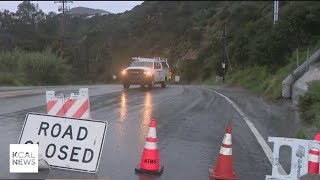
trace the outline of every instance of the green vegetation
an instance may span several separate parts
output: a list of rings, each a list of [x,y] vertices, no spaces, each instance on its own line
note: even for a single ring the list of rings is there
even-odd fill
[[[17,49],[11,52],[0,52],[0,84],[9,85],[31,85],[54,84],[59,84],[68,83],[71,78],[70,67],[63,63],[63,60],[56,55],[52,54],[50,50],[46,50],[42,52],[29,52],[18,50]]]
[[[316,81],[313,81],[311,85],[309,86],[308,90],[304,95],[300,97],[299,106],[301,112],[301,116],[308,124],[316,127],[318,132],[320,129],[320,80]]]
[[[227,70],[232,77],[231,82],[237,83],[259,92],[267,91],[272,97],[276,98],[276,90],[273,90],[274,85],[279,86],[276,82],[283,81],[279,79],[289,74],[293,64],[291,56],[297,48],[300,50],[300,57],[302,57],[301,50],[305,51],[308,48],[313,48],[317,42],[319,34],[315,29],[319,29],[320,21],[315,17],[319,15],[320,7],[319,3],[311,2],[280,2],[281,10],[281,17],[274,29],[272,26],[272,7],[271,3],[241,2],[237,3],[231,3],[228,8],[225,3],[221,11],[218,11],[216,16],[212,17],[218,21],[217,17],[223,18],[227,25],[228,39],[229,59],[235,73],[230,73],[230,69]],[[200,49],[196,62],[186,63],[182,63],[180,68],[187,72],[192,70],[193,73],[184,75],[184,80],[189,82],[200,78],[204,80],[212,78],[209,76],[222,75],[222,67],[221,69],[223,41],[215,38],[211,37],[208,45]],[[213,33],[213,36],[221,36],[222,23],[215,22],[215,27],[220,29],[220,33]],[[261,82],[261,80],[266,81],[270,81],[270,83],[265,83],[254,86],[255,82]],[[191,68],[198,68],[202,69],[197,72]],[[241,74],[245,79],[240,78]],[[274,73],[278,76],[273,77]],[[249,82],[250,84],[242,82]]]
[[[281,98],[281,83],[296,67],[296,49],[299,49],[299,64],[303,63],[307,58],[307,49],[310,48],[309,56],[320,48],[320,41],[317,41],[320,34],[313,29],[319,29],[320,21],[315,18],[320,13],[320,7],[319,3],[309,2],[294,2],[290,3],[280,2],[281,10],[281,17],[274,29],[272,26],[272,13],[266,13],[261,16],[261,12],[266,12],[270,10],[270,6],[263,4],[259,5],[255,3],[246,2],[241,6],[238,4],[230,4],[235,7],[229,9],[237,10],[237,16],[239,19],[237,29],[232,29],[228,31],[230,38],[228,37],[230,62],[233,68],[233,73],[227,65],[228,70],[227,85],[239,85],[260,94],[265,95],[275,100]],[[181,63],[181,68],[185,72],[193,72],[191,73],[182,73],[182,78],[188,82],[201,80],[204,82],[216,75],[222,75],[221,63],[222,55],[222,43],[217,40],[213,40],[207,48],[203,48],[195,62]],[[232,16],[224,16],[229,20],[227,25],[232,27],[236,26],[232,20]],[[244,9],[252,10],[250,15]],[[230,12],[225,10],[220,13]]]
[[[132,56],[162,56],[168,58],[174,73],[179,74],[183,83],[202,82],[212,84],[216,75],[222,75],[221,63],[223,48],[223,39],[216,38],[222,36],[224,24],[227,24],[227,47],[230,63],[233,68],[232,73],[228,63],[227,68],[229,76],[228,83],[241,85],[248,88],[276,99],[280,96],[280,83],[295,67],[295,53],[296,48],[305,52],[307,48],[315,47],[320,31],[320,3],[310,1],[280,1],[280,17],[277,25],[273,29],[272,18],[273,3],[266,1],[261,2],[247,1],[196,1],[175,1],[168,3],[157,1],[147,1],[125,13],[96,16],[89,18],[65,15],[65,29],[64,48],[61,50],[61,36],[60,21],[61,15],[51,12],[46,15],[34,4],[28,1],[23,1],[18,7],[17,12],[0,11],[0,51],[13,51],[17,48],[30,52],[40,52],[50,48],[70,70],[75,77],[74,81],[101,82],[112,82],[112,75],[116,74],[119,78],[119,72],[127,66]],[[23,81],[19,79],[14,83],[10,74],[3,72],[2,82],[14,84],[20,82],[28,82],[25,76]]]
[[[297,130],[294,136],[294,138],[304,139],[308,139],[308,138],[306,134],[306,128],[301,128]]]
[[[268,97],[273,100],[277,100],[281,98],[282,82],[291,72],[297,68],[297,63],[296,52],[294,51],[291,55],[286,58],[286,61],[288,61],[287,65],[283,66],[279,68],[273,72],[266,67],[261,66],[247,67],[243,69],[238,70],[230,75],[227,81],[227,85],[237,85],[242,86],[254,92]],[[299,58],[298,65],[302,64],[307,58],[307,50],[299,51]],[[316,47],[309,50],[309,57],[320,47],[320,43],[315,46]]]
[[[320,47],[320,3],[313,1],[280,1],[280,15],[278,23],[273,28],[273,1],[174,1],[166,3],[159,1],[146,1],[129,11],[118,14],[112,14],[87,18],[83,15],[77,16],[65,15],[64,25],[65,29],[63,48],[61,46],[62,39],[61,26],[61,15],[53,12],[46,14],[36,5],[28,1],[23,1],[18,7],[16,12],[0,11],[0,85],[33,85],[48,84],[113,82],[112,75],[119,77],[121,70],[128,65],[132,56],[159,56],[168,58],[174,75],[180,75],[182,84],[191,83],[195,84],[218,85],[215,81],[216,76],[220,76],[224,73],[221,64],[223,56],[224,39],[220,38],[223,34],[224,24],[227,28],[227,45],[228,63],[226,67],[227,74],[226,85],[239,85],[275,100],[281,97],[281,83],[296,67],[296,49],[299,49],[299,65],[307,59],[307,49],[310,49],[309,56]],[[319,82],[310,87],[310,91],[303,97],[300,106],[303,118],[307,121],[320,127],[319,110]],[[297,132],[297,136],[302,137],[303,131]]]

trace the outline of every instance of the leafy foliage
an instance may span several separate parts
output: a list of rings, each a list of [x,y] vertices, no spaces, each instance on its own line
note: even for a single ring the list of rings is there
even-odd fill
[[[307,92],[301,97],[300,98],[299,103],[299,107],[301,111],[301,115],[304,120],[309,123],[312,124],[316,125],[316,126],[319,130],[320,126],[320,80],[316,81],[313,81],[313,82],[309,87]]]
[[[0,84],[13,85],[30,85],[53,84],[60,84],[68,82],[72,79],[72,75],[70,73],[70,67],[65,64],[62,59],[51,53],[52,52],[48,49],[42,52],[35,52],[29,53],[16,49],[11,52],[4,52],[0,53]]]
[[[320,4],[316,2],[280,2],[281,15],[277,25],[273,29],[272,20],[272,9],[273,3],[269,2],[239,1],[230,2],[226,1],[174,1],[167,3],[152,1],[146,1],[129,11],[118,14],[112,14],[87,18],[83,16],[74,16],[64,15],[65,23],[64,48],[61,50],[61,14],[52,13],[44,14],[38,6],[28,1],[23,1],[16,12],[0,11],[0,51],[12,51],[16,47],[28,51],[42,51],[49,47],[70,65],[77,72],[87,79],[101,77],[106,81],[110,79],[112,74],[118,74],[129,62],[131,56],[164,56],[168,58],[171,66],[177,72],[181,72],[182,80],[190,81],[211,79],[214,75],[221,75],[223,70],[221,66],[223,49],[223,39],[217,37],[223,36],[223,24],[227,23],[227,48],[231,65],[237,70],[249,66],[263,66],[267,72],[276,72],[281,68],[286,66],[289,62],[287,57],[297,48],[304,48],[312,46],[319,35],[320,29],[319,15],[320,11]]]
[[[296,3],[284,7],[281,17],[274,29],[272,29],[272,25],[268,16],[262,18],[254,23],[248,23],[248,26],[240,30],[240,33],[236,34],[234,43],[231,51],[234,52],[233,60],[242,62],[244,66],[247,64],[255,64],[269,67],[269,69],[274,71],[286,65],[288,62],[286,57],[297,48],[300,48],[312,45],[315,39],[311,37],[316,34],[313,29],[318,28],[320,24],[318,20],[314,19],[314,15],[319,14],[320,6],[318,3],[310,2],[294,2]]]
[[[227,83],[231,85],[237,84],[257,93],[264,95],[273,100],[277,100],[281,98],[282,82],[291,72],[297,68],[296,52],[292,52],[292,53],[285,58],[289,62],[284,66],[279,68],[273,72],[267,67],[257,66],[246,66],[240,69],[238,69],[228,77]],[[309,51],[309,56],[320,48],[320,43],[311,48],[307,49],[299,49],[299,60],[300,64],[308,58],[308,53]]]

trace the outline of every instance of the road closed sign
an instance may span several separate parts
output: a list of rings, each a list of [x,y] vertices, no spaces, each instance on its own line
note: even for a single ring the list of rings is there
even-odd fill
[[[77,119],[65,117],[61,117],[35,113],[28,113],[25,120],[19,140],[19,144],[39,144],[39,156],[46,160],[50,166],[50,167],[84,172],[95,173],[97,172],[102,152],[107,126],[107,122],[92,120]]]

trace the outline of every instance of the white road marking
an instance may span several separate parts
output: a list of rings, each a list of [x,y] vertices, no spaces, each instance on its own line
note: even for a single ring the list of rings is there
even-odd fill
[[[238,112],[242,117],[256,138],[258,142],[262,148],[267,157],[271,164],[272,166],[273,162],[273,154],[271,149],[258,131],[253,124],[246,116],[242,110],[230,99],[226,96],[214,90],[206,88],[209,90],[221,96],[227,100]],[[284,175],[287,175],[286,171],[285,171],[280,163],[279,164],[279,172]]]

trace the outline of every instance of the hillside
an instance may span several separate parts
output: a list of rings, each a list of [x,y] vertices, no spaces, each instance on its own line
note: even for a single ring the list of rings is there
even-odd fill
[[[182,83],[214,84],[216,76],[221,76],[223,72],[222,65],[224,41],[223,37],[223,29],[226,24],[227,42],[226,84],[233,86],[238,85],[246,88],[258,94],[266,96],[274,100],[281,99],[281,83],[298,65],[302,63],[320,47],[320,3],[316,1],[279,1],[279,21],[273,27],[273,1],[172,1],[168,2],[154,1],[146,1],[129,11],[118,14],[110,14],[106,16],[92,16],[96,13],[104,13],[106,11],[80,7],[71,10],[71,15],[66,15],[64,19],[64,35],[61,26],[61,15],[53,12],[46,14],[34,4],[29,1],[23,1],[16,12],[0,11],[0,85],[22,85],[71,84],[80,83],[87,84],[99,82],[112,82],[112,75],[119,77],[120,72],[129,64],[132,56],[157,56],[168,58],[171,69],[175,75],[180,75]],[[320,98],[320,84],[317,80],[302,99],[299,106],[304,119],[310,127],[315,127],[318,132],[320,128],[319,110]],[[304,139],[307,130],[301,129],[296,135]],[[75,14],[92,14],[90,18]]]
[[[84,7],[74,7],[76,8],[71,8],[69,12],[67,12],[68,14],[73,15],[88,15],[103,14],[110,14],[110,12],[103,10],[99,9],[95,9]]]
[[[220,66],[222,57],[223,40],[216,38],[223,36],[223,24],[227,24],[228,48],[231,65],[236,68],[241,68],[250,65],[266,66],[268,70],[273,71],[287,64],[286,58],[297,48],[311,46],[316,43],[317,38],[310,38],[320,34],[314,29],[319,29],[319,21],[315,18],[319,13],[320,4],[315,2],[280,2],[281,14],[278,26],[272,31],[272,16],[273,2],[225,2],[207,1],[205,2],[172,2],[168,3],[156,2],[146,2],[130,11],[122,14],[94,19],[90,23],[94,25],[87,34],[90,41],[101,45],[109,41],[113,60],[117,72],[127,64],[131,56],[164,56],[169,58],[172,65],[184,70],[181,66],[196,67],[187,70],[185,80],[191,81],[199,78],[203,80],[221,72]]]
[[[60,15],[51,12],[45,17],[35,6],[30,12],[38,11],[36,26],[27,12],[22,8],[15,13],[7,12],[2,12],[0,17],[4,23],[0,24],[2,28],[0,43],[1,48],[11,50],[16,47],[29,51],[41,51],[48,47],[55,53],[62,55],[68,64],[86,80],[100,80],[111,81],[111,74],[117,74],[129,63],[132,56],[159,56],[168,58],[174,73],[179,73],[185,82],[203,81],[210,80],[222,72],[221,66],[223,50],[223,39],[219,38],[223,35],[223,29],[225,22],[227,27],[227,48],[230,62],[227,66],[229,75],[233,75],[245,68],[246,72],[240,73],[239,77],[244,74],[261,73],[253,77],[269,78],[269,74],[274,74],[284,67],[289,66],[286,72],[292,69],[291,59],[297,47],[303,51],[309,48],[313,48],[317,43],[320,31],[319,27],[320,3],[304,1],[304,2],[280,1],[280,17],[277,25],[273,30],[272,19],[273,2],[264,1],[260,2],[250,1],[199,1],[195,2],[189,1],[174,1],[166,3],[159,1],[146,1],[126,13],[112,14],[105,16],[95,16],[89,19],[65,16],[65,33],[64,48],[61,52],[61,38]],[[268,90],[269,82],[258,88]],[[260,79],[249,79],[248,81],[260,82]],[[238,77],[229,77],[233,80],[239,82]],[[13,19],[22,19],[17,22]],[[254,69],[247,69],[251,67],[257,67]],[[29,4],[25,0],[24,5]]]
[[[145,2],[141,5],[128,12],[118,15],[94,19],[91,23],[97,25],[89,30],[92,31],[86,35],[96,44],[103,44],[108,38],[112,47],[112,55],[117,71],[127,64],[131,56],[164,56],[170,59],[171,64],[175,65],[179,61],[181,62],[185,60],[191,59],[195,60],[199,57],[199,53],[214,44],[216,58],[220,57],[222,47],[221,40],[212,37],[222,36],[224,22],[228,22],[228,33],[231,37],[240,28],[234,28],[246,24],[248,19],[256,18],[261,11],[264,16],[271,18],[271,14],[272,4],[265,2],[258,3],[252,2],[172,2],[168,3],[156,2]],[[217,63],[210,60],[210,63]],[[260,21],[263,21],[263,15]],[[106,37],[101,39],[101,36]]]

